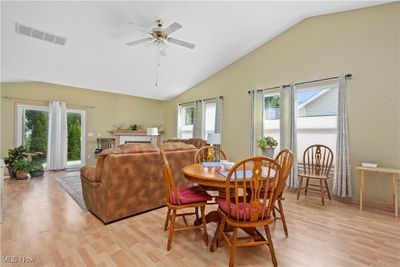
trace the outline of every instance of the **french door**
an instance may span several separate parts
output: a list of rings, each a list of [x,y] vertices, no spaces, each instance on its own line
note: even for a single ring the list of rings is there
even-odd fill
[[[39,161],[46,168],[47,154],[49,118],[49,107],[29,105],[17,105],[16,138],[16,146],[23,146],[31,153],[36,152],[35,160]],[[67,145],[67,168],[73,168],[83,166],[85,163],[85,145],[86,113],[84,110],[72,109],[67,109]]]

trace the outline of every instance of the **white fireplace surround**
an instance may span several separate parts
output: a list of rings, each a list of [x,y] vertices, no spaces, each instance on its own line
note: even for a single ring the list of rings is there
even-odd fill
[[[135,136],[129,135],[125,136],[121,135],[119,138],[119,145],[131,142],[137,142],[139,143],[144,142],[148,142],[154,144],[156,144],[156,138],[152,138],[152,136]]]
[[[137,131],[121,130],[119,131],[111,131],[111,133],[116,139],[116,145],[120,145],[128,143],[146,143],[159,144],[160,142],[160,134],[152,136],[152,135],[147,134],[147,131],[139,130]]]

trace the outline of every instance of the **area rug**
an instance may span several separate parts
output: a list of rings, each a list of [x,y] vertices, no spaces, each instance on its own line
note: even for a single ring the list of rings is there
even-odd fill
[[[82,209],[82,210],[87,211],[87,209],[84,202],[82,191],[81,181],[79,172],[73,172],[69,173],[65,176],[60,177],[56,177],[56,180],[61,187],[69,194]]]

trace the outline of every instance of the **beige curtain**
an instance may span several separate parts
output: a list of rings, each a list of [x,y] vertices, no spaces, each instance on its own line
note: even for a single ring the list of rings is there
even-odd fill
[[[203,132],[204,126],[203,128],[204,120],[204,115],[203,117],[204,111],[204,101],[202,100],[196,100],[195,102],[194,109],[193,128],[193,137],[196,138],[203,138],[204,134]]]
[[[347,107],[347,103],[346,82],[345,75],[339,75],[338,98],[337,125],[337,132],[336,155],[336,161],[335,172],[333,182],[333,194],[334,194],[340,197],[352,197],[351,180],[351,172],[349,152],[348,120]]]
[[[216,100],[216,106],[215,123],[215,133],[221,133],[222,129],[222,119],[223,99],[222,97],[217,97]]]
[[[296,188],[297,186],[298,175],[297,154],[297,110],[296,89],[294,83],[293,83],[288,86],[282,86],[281,89],[280,117],[280,131],[281,135],[280,140],[281,146],[280,144],[281,149],[290,149],[293,153],[294,157],[292,170],[290,175],[287,180],[287,184],[286,185],[290,188]]]

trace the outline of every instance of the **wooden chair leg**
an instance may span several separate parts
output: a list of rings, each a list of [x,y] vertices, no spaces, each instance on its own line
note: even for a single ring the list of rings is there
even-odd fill
[[[199,208],[197,207],[195,207],[195,210],[196,222],[200,221],[199,220],[199,213],[198,212]]]
[[[300,195],[302,188],[303,177],[300,177],[299,186],[297,190],[298,191],[297,194],[297,200],[299,200]]]
[[[270,251],[271,257],[273,264],[274,267],[277,267],[277,261],[275,255],[272,239],[271,234],[269,230],[269,229],[268,225],[265,225],[264,227],[266,234],[267,239],[269,243],[268,244],[269,249]]]
[[[324,181],[325,185],[329,200],[331,200],[331,195],[329,189],[328,184],[326,179],[324,179]]]
[[[320,188],[321,198],[322,204],[323,206],[325,202],[324,199],[324,193],[323,182],[321,178],[320,180]]]
[[[215,252],[215,251],[219,246],[219,233],[221,226],[221,222],[222,218],[219,218],[217,223],[217,227],[212,240],[210,246],[210,252]]]
[[[205,215],[205,206],[201,206],[201,216],[203,227],[203,232],[204,230],[203,236],[204,234],[204,240],[207,247],[208,245],[208,238],[207,225]]]
[[[305,191],[305,195],[307,195],[309,183],[309,178],[305,178],[307,179],[306,182]]]
[[[280,199],[278,199],[278,203],[280,215],[282,222],[286,237],[288,237],[288,232],[285,216],[283,210],[283,208],[282,203]]]
[[[219,223],[220,223],[220,227],[217,233],[217,243],[216,241],[217,246],[216,248],[220,247],[219,246],[219,241],[223,238],[222,236],[224,232],[225,226],[225,217],[222,217]]]
[[[185,216],[184,215],[182,216],[185,226],[188,227],[188,224]]]
[[[170,214],[171,210],[169,207],[168,209],[165,222],[164,226],[164,230],[165,232],[168,228],[169,221],[170,219]]]
[[[230,256],[229,266],[232,267],[234,266],[234,260],[236,247],[237,241],[237,227],[233,227],[233,232],[231,241]]]
[[[172,242],[174,231],[175,224],[176,214],[177,213],[175,209],[174,209],[172,213],[172,216],[170,216],[170,223],[169,234],[167,246],[167,250],[168,252],[171,248]]]

